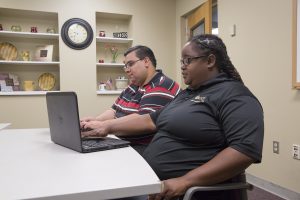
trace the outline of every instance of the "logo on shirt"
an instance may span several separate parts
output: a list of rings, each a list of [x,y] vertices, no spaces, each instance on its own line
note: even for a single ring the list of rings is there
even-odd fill
[[[204,97],[199,95],[195,97],[193,97],[195,98],[190,100],[194,102],[197,103],[204,103],[206,98],[207,97]]]

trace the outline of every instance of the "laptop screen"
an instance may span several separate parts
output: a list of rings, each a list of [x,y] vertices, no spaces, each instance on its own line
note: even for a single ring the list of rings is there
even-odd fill
[[[77,96],[75,92],[47,92],[46,96],[48,115],[51,137],[51,139],[53,142],[69,148],[82,153],[81,141],[81,137],[79,117],[78,104],[77,100]]]
[[[128,146],[130,142],[123,140],[112,138],[107,137],[100,139],[94,139],[94,141],[82,141],[81,137],[80,122],[79,116],[77,96],[75,92],[48,92],[46,95],[47,106],[49,123],[50,128],[51,140],[55,143],[74,150],[80,152],[85,152],[83,153],[112,149],[124,147]]]

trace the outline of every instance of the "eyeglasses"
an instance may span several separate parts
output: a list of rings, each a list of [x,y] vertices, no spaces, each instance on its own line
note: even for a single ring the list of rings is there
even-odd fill
[[[143,60],[144,59],[140,59],[133,61],[127,61],[129,62],[125,63],[124,68],[124,70],[131,68],[136,62]]]
[[[184,58],[180,60],[182,66],[183,65],[189,65],[193,60],[201,58],[208,57],[204,55],[201,56],[194,57],[190,57]]]

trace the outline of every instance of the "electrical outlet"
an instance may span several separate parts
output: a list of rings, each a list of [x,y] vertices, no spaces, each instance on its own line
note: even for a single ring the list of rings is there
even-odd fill
[[[273,153],[279,154],[279,142],[277,141],[273,141]]]
[[[300,145],[296,144],[293,144],[292,155],[294,159],[296,159],[300,160]]]

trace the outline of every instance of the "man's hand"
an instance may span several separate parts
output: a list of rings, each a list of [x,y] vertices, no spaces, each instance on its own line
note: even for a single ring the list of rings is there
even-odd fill
[[[149,195],[148,200],[168,200],[177,199],[175,198],[184,195],[189,186],[188,182],[183,178],[181,177],[177,178],[175,178],[162,181],[162,192],[158,194]]]
[[[87,116],[89,117],[84,117],[81,119],[79,120],[81,121],[85,121],[85,122],[97,120],[95,117]]]
[[[99,121],[90,121],[86,122],[81,122],[81,125],[82,129],[91,129],[88,131],[81,132],[82,137],[90,137],[94,136],[101,137],[106,137],[108,135],[109,131],[107,124],[107,123]]]
[[[80,119],[80,128],[83,129],[83,122],[87,122],[96,120],[96,118],[94,117],[84,117]]]

